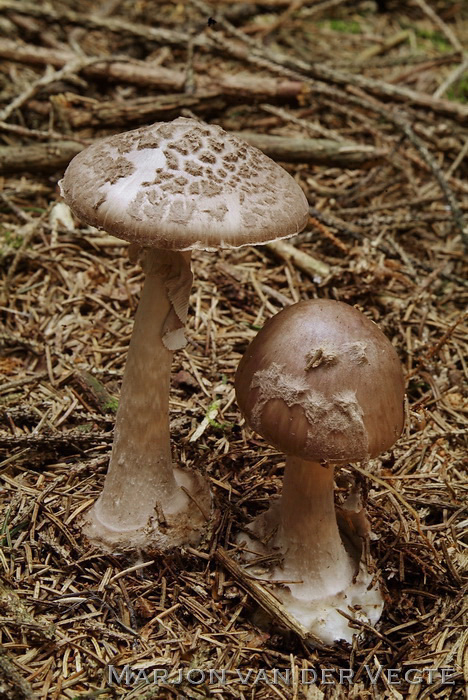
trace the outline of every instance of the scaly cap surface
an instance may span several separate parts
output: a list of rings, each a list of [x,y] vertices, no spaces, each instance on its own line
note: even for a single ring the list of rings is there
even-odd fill
[[[180,250],[231,248],[262,243],[293,235],[304,229],[308,216],[308,203],[300,187],[286,171],[260,151],[217,126],[200,123],[193,119],[179,118],[170,123],[162,122],[99,140],[80,153],[71,161],[60,184],[65,200],[78,217],[87,223],[139,245]]]

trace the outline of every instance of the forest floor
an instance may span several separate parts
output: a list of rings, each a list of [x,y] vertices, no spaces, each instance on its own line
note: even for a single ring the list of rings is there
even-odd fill
[[[248,0],[241,2],[189,0],[183,2],[56,0],[40,3],[0,0],[0,258],[1,272],[0,497],[0,697],[6,700],[94,698],[292,699],[351,698],[462,698],[467,677],[466,576],[467,495],[466,468],[466,288],[468,108],[467,56],[461,43],[468,31],[462,0],[362,1]],[[81,223],[62,205],[57,185],[69,160],[95,138],[183,115],[244,133],[295,176],[311,204],[308,228],[279,250],[264,245],[214,253],[196,252],[186,348],[175,354],[172,380],[171,421],[174,461],[207,474],[213,494],[213,511],[201,543],[168,553],[103,554],[80,535],[80,516],[100,493],[108,463],[121,381],[143,274],[127,257],[126,243]],[[235,401],[233,377],[243,351],[267,319],[289,304],[308,298],[333,298],[356,306],[377,323],[393,343],[403,364],[407,383],[406,426],[396,447],[366,467],[368,513],[374,534],[371,550],[385,597],[385,609],[376,629],[363,625],[353,643],[314,650],[297,634],[258,614],[256,599],[246,577],[232,566],[235,534],[281,492],[284,457],[245,427]],[[353,469],[346,466],[337,475],[338,504]],[[302,669],[315,669],[317,684],[302,683]],[[154,668],[169,673],[162,686],[151,683]],[[288,682],[271,682],[274,668],[291,674]],[[353,683],[339,682],[339,669],[353,671]],[[225,669],[225,681],[208,673]]]

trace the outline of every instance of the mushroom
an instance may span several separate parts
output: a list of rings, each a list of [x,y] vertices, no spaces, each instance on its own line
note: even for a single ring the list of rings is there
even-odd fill
[[[275,584],[275,593],[294,616],[324,643],[330,644],[340,639],[350,642],[355,633],[339,610],[372,624],[378,622],[383,606],[380,589],[372,584],[372,577],[361,561],[361,547],[355,550],[356,524],[362,530],[362,513],[358,512],[353,529],[352,506],[342,514],[351,526],[349,533],[339,530],[334,503],[334,466],[354,461],[361,462],[376,457],[394,444],[403,429],[404,384],[401,365],[395,349],[378,327],[358,310],[344,303],[330,300],[308,300],[288,307],[269,320],[247,348],[236,373],[235,385],[238,404],[248,424],[268,442],[286,454],[286,465],[281,499],[254,520],[239,538],[247,543],[249,570]],[[258,554],[271,560],[275,560],[266,570],[254,563]]]
[[[172,466],[169,429],[169,397],[170,371],[173,352],[185,346],[184,329],[192,280],[190,261],[192,249],[211,250],[257,244],[293,235],[304,229],[308,215],[307,201],[300,187],[287,172],[259,151],[218,127],[179,117],[171,123],[158,123],[99,140],[84,150],[71,161],[60,184],[63,197],[72,210],[82,221],[131,242],[133,253],[141,260],[146,276],[136,317],[123,380],[110,463],[102,494],[86,516],[85,533],[94,541],[108,548],[150,545],[163,549],[199,539],[210,505],[209,489],[201,476]]]

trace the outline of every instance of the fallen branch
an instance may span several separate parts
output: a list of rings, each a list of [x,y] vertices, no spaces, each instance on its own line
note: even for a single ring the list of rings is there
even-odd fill
[[[285,162],[305,162],[355,168],[372,164],[384,158],[385,153],[371,147],[319,139],[290,139],[285,137],[238,133],[239,135],[253,145],[258,147],[274,159]],[[76,141],[55,141],[51,143],[39,143],[27,146],[0,146],[0,174],[19,172],[53,172],[64,168],[76,154],[88,144]],[[151,102],[144,103],[137,101],[139,105],[128,103],[97,104],[93,123],[114,123],[122,121],[143,120],[148,119],[149,115],[170,118],[171,110],[179,111],[181,100],[185,104],[196,102],[196,97],[180,95],[161,98],[149,98]],[[90,123],[90,113],[83,112],[83,117],[89,120],[85,123]],[[79,119],[76,114],[71,121],[75,127]],[[166,105],[167,111],[163,111],[162,104]]]
[[[228,41],[218,34],[201,34],[195,38],[193,45],[211,49],[222,48],[241,61],[266,60],[266,68],[274,64],[291,69],[309,78],[346,87],[350,85],[364,89],[380,97],[396,99],[446,115],[464,122],[468,121],[468,107],[449,100],[435,99],[432,96],[403,87],[359,75],[337,70],[320,63],[310,64],[302,60],[291,57],[281,53],[265,49],[237,29],[227,20],[219,18],[218,23],[247,44],[245,46]],[[0,9],[9,10],[22,14],[59,21],[65,21],[81,26],[102,28],[114,32],[130,34],[165,44],[186,47],[188,36],[184,33],[127,22],[121,19],[100,17],[96,15],[88,15],[68,10],[53,10],[48,6],[35,5],[25,2],[19,3],[14,0],[0,0]],[[198,8],[206,18],[210,16],[212,8],[199,0],[192,0],[192,4]]]
[[[248,132],[235,132],[236,135],[258,148],[274,160],[296,163],[306,163],[323,164],[345,168],[358,168],[364,166],[372,166],[383,161],[387,154],[384,150],[380,150],[370,146],[347,142],[323,139],[288,138],[279,136]]]
[[[73,107],[74,103],[80,105],[80,100],[70,95],[70,103],[60,105],[63,117],[72,127],[77,128],[88,126],[110,125],[124,127],[129,124],[149,123],[155,120],[167,121],[179,116],[181,109],[195,110],[200,113],[206,110],[221,109],[225,106],[221,97],[215,92],[200,92],[193,95],[182,93],[139,98],[125,101],[113,101],[91,102],[87,100],[83,106]],[[31,109],[36,105],[31,104]]]
[[[433,96],[435,98],[439,98],[456,82],[468,71],[468,56],[465,56],[464,61],[452,71],[434,93]]]
[[[113,56],[104,58],[96,57],[90,58],[91,64],[83,65],[81,71],[85,76],[108,79],[140,86],[151,86],[174,91],[182,90],[186,77],[184,72],[166,68],[143,61],[124,57]],[[305,89],[303,81],[279,80],[262,76],[261,78],[250,74],[237,73],[233,75],[221,75],[214,77],[203,75],[196,75],[196,86],[198,91],[209,91],[232,95],[254,96],[258,98],[271,97],[291,98],[299,96]],[[76,59],[76,55],[70,50],[46,48],[5,39],[0,39],[0,56],[11,61],[42,66],[51,65],[59,69]]]
[[[435,98],[430,95],[401,86],[374,79],[358,74],[353,74],[335,69],[323,64],[308,64],[303,61],[285,55],[268,52],[267,57],[277,64],[292,68],[302,75],[328,83],[335,84],[347,88],[349,85],[360,88],[381,98],[392,99],[407,103],[413,106],[421,107],[450,117],[464,123],[468,123],[468,107],[462,104],[448,100]]]
[[[74,382],[83,393],[87,404],[97,410],[102,414],[116,413],[118,404],[118,399],[108,392],[105,386],[92,374],[85,370],[77,370],[74,375]]]
[[[452,45],[456,51],[463,52],[463,47],[462,45],[451,29],[424,0],[415,0],[416,4],[421,8],[428,18],[434,22]]]
[[[325,278],[330,272],[330,267],[325,263],[314,258],[290,243],[281,240],[265,244],[265,247],[275,255],[284,260],[291,263],[296,267],[315,280],[318,277]]]
[[[99,63],[99,57],[95,57],[96,63],[83,67],[83,74],[94,77],[112,79],[137,85],[150,85],[182,90],[185,77],[183,72],[174,70],[124,57],[115,56],[110,60],[106,57],[105,62]],[[70,50],[38,46],[25,44],[7,39],[0,39],[0,56],[8,60],[35,65],[50,65],[56,68],[61,68],[78,57]]]
[[[40,18],[45,18],[51,21],[66,22],[80,27],[105,29],[117,33],[125,33],[143,38],[151,39],[165,45],[185,46],[187,42],[187,35],[183,32],[178,32],[162,28],[128,22],[123,19],[103,17],[98,14],[90,14],[80,11],[76,12],[68,9],[57,9],[45,4],[36,4],[15,0],[0,0],[0,10],[9,10],[16,14],[20,14]]]
[[[408,40],[410,33],[408,30],[403,30],[392,36],[391,36],[381,43],[377,43],[363,50],[357,57],[357,63],[361,64],[365,63],[371,59]]]
[[[0,147],[0,174],[31,171],[36,172],[44,171],[51,172],[62,169],[74,156],[82,150],[84,146],[77,142],[69,141],[58,141],[51,144],[38,144],[27,146],[4,146]]]
[[[4,121],[8,119],[15,110],[21,108],[27,101],[44,87],[48,86],[56,82],[72,77],[82,69],[87,66],[92,65],[96,62],[96,59],[78,58],[74,57],[71,61],[58,70],[51,73],[47,72],[40,78],[32,83],[21,93],[17,96],[4,108],[0,112],[0,120]],[[97,59],[101,61],[106,59]]]
[[[263,55],[252,46],[250,38],[245,35],[246,47],[217,36],[218,45],[240,59],[261,67],[270,69],[278,74],[294,79],[304,79],[312,90],[320,94],[357,105],[361,108],[367,108],[379,114],[393,125],[408,138],[433,173],[449,205],[454,223],[466,246],[468,242],[468,234],[460,207],[443,174],[422,140],[416,136],[408,120],[395,109],[390,110],[377,100],[358,89],[363,86],[359,82],[362,76],[355,76],[343,73],[318,64],[309,67],[319,80],[327,81],[327,76],[330,82],[342,82],[348,86],[347,94],[327,84],[321,84],[303,75],[302,70],[306,70],[309,66],[303,61],[292,59],[286,56],[264,52]],[[468,121],[468,108],[463,105],[439,100],[438,102],[446,102],[452,110],[451,116],[464,122]],[[428,108],[434,109],[434,99],[427,95],[422,95]],[[400,89],[407,93],[407,100],[419,103],[412,91]],[[386,97],[398,97],[392,91],[395,86],[384,84],[390,87]],[[191,0],[195,6],[204,6],[199,0]],[[368,82],[363,87],[371,87]],[[239,31],[234,28],[235,33],[239,35]]]
[[[269,592],[266,588],[254,578],[250,576],[235,560],[231,558],[223,548],[219,548],[215,554],[216,558],[219,562],[234,578],[251,597],[257,602],[259,606],[273,617],[279,623],[296,634],[305,642],[316,648],[323,649],[327,647],[314,635],[310,632],[295,618],[289,614],[287,610],[276,597]]]
[[[30,684],[19,672],[14,662],[4,648],[0,647],[0,691],[1,697],[5,700],[34,700],[34,693]]]
[[[293,71],[296,79],[307,78],[342,87],[344,97],[349,86],[360,88],[381,98],[398,100],[439,113],[445,114],[464,123],[468,121],[468,107],[449,100],[437,99],[430,95],[361,75],[338,70],[322,63],[309,63],[303,60],[261,46],[250,37],[223,18],[219,18],[219,24],[229,33],[243,43],[235,43],[218,33],[198,37],[197,42],[201,47],[221,49],[239,60],[259,65],[272,70],[274,66]],[[202,13],[208,17],[209,9],[202,0],[189,0]]]
[[[112,434],[93,432],[88,433],[75,430],[62,433],[45,433],[13,435],[0,434],[0,448],[11,450],[19,448],[25,448],[42,450],[85,449],[98,445],[107,444],[112,441]]]

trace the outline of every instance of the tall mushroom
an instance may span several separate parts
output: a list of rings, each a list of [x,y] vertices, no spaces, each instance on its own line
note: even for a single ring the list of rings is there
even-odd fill
[[[271,581],[289,582],[275,588],[275,593],[300,621],[326,644],[342,639],[351,641],[354,632],[339,610],[372,623],[379,619],[382,608],[381,591],[371,585],[371,577],[360,562],[361,552],[353,550],[352,539],[339,530],[334,505],[334,466],[374,458],[392,446],[402,431],[404,387],[401,365],[393,346],[376,325],[360,312],[347,304],[330,300],[309,300],[292,305],[269,320],[248,347],[238,367],[235,382],[238,404],[249,425],[272,445],[286,453],[286,466],[281,500],[255,519],[241,539],[248,541],[247,549],[263,556],[277,554],[282,563],[253,569],[256,574]]]
[[[218,127],[179,117],[171,123],[158,123],[100,140],[87,148],[72,160],[60,184],[63,197],[76,215],[85,222],[133,243],[146,275],[129,350],[123,381],[111,459],[103,491],[87,516],[85,531],[89,537],[107,547],[152,545],[164,548],[198,539],[209,506],[209,490],[201,476],[172,466],[168,418],[170,371],[173,352],[185,345],[184,328],[192,279],[190,264],[191,249],[212,250],[257,244],[293,235],[304,228],[308,214],[308,205],[302,190],[287,172],[260,152]]]

